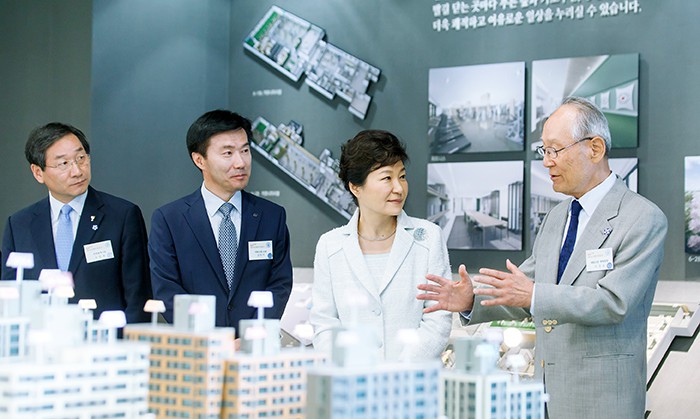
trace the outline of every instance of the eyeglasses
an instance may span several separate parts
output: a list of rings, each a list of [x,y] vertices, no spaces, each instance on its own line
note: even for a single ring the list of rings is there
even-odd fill
[[[67,172],[72,166],[74,164],[81,169],[86,167],[90,159],[90,156],[86,154],[79,154],[73,159],[69,159],[62,161],[55,165],[44,165],[50,168],[56,169],[60,172]]]
[[[554,149],[556,148],[550,147],[538,146],[536,149],[537,153],[543,157],[548,157],[551,159],[556,159],[559,153],[584,141],[592,139],[596,137],[585,137],[566,146],[559,149]]]

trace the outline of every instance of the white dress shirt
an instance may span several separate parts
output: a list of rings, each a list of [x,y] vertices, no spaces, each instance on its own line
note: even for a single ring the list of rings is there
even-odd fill
[[[77,232],[78,225],[84,206],[87,195],[87,191],[76,197],[67,204],[74,210],[69,215],[72,225],[74,239]],[[57,232],[58,222],[61,209],[65,204],[54,198],[49,192],[49,197],[51,213],[51,221],[54,240]]]

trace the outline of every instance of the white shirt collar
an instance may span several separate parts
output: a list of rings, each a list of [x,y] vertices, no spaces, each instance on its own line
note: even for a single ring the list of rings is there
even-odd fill
[[[82,212],[86,199],[88,191],[84,192],[84,193],[76,197],[71,201],[68,204],[73,210],[76,214],[78,220]],[[49,198],[51,210],[51,216],[53,221],[57,220],[60,214],[60,210],[65,204],[54,198],[49,191]]]
[[[591,216],[597,207],[604,198],[607,193],[611,190],[616,180],[616,175],[611,172],[609,176],[605,180],[582,196],[578,200],[587,215]]]
[[[204,182],[203,182],[200,189],[208,216],[211,218],[215,215],[221,206],[225,201],[220,198],[206,188]],[[232,204],[236,209],[238,213],[241,213],[242,205],[242,195],[241,191],[237,191],[231,198],[228,202]]]

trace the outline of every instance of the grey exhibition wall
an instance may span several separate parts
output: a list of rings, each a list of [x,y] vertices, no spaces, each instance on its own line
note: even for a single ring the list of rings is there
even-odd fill
[[[0,0],[0,120],[1,143],[0,182],[0,229],[4,228],[5,221],[9,215],[47,195],[45,188],[34,180],[24,157],[24,145],[30,130],[38,125],[57,120],[74,124],[90,135],[90,85],[92,4],[90,0],[69,0],[61,2],[49,2],[41,0]]]
[[[0,203],[2,219],[44,193],[32,183],[19,154],[28,129],[51,118],[69,119],[87,129],[94,145],[94,186],[130,199],[141,205],[148,225],[153,209],[198,187],[201,179],[184,151],[184,133],[191,122],[204,111],[217,107],[228,107],[252,118],[261,115],[275,124],[295,120],[305,125],[305,146],[314,154],[327,147],[337,156],[342,142],[364,128],[381,128],[393,131],[407,143],[411,159],[408,173],[411,190],[405,210],[416,217],[426,215],[427,114],[428,68],[517,61],[525,61],[528,74],[532,60],[606,54],[640,53],[639,149],[615,150],[614,156],[639,158],[639,191],[659,205],[669,218],[670,226],[661,278],[668,281],[685,279],[685,256],[683,250],[683,156],[700,154],[700,144],[695,137],[700,124],[693,113],[700,91],[694,71],[699,60],[695,43],[700,31],[693,18],[700,13],[700,4],[675,0],[662,2],[641,0],[643,11],[633,16],[439,33],[432,30],[432,8],[434,0],[324,0],[232,0],[99,0],[68,3],[83,11],[92,9],[94,18],[82,16],[80,36],[66,29],[75,12],[63,9],[45,10],[47,2],[33,8],[8,2],[23,10],[2,18],[13,34],[0,40],[3,54],[15,59],[32,53],[42,57],[60,49],[80,48],[81,54],[72,61],[76,72],[58,68],[54,57],[53,75],[16,68],[2,68],[3,82],[11,81],[10,94],[0,98],[3,125],[13,157],[2,160],[3,195],[13,192],[14,199]],[[327,41],[383,70],[379,82],[368,89],[374,100],[364,121],[351,115],[341,100],[328,101],[302,83],[293,83],[244,50],[241,41],[273,3],[327,30]],[[287,207],[293,244],[292,255],[295,266],[311,266],[317,237],[346,221],[257,155],[249,190],[280,192],[269,199]],[[453,268],[464,261],[471,270],[483,266],[503,267],[505,257],[521,263],[530,249],[515,252],[451,251]],[[35,35],[40,42],[29,42],[33,32],[16,22],[24,14],[48,17],[65,30]],[[529,160],[525,152],[470,155],[471,160]],[[253,96],[262,89],[280,90],[282,95]],[[74,95],[69,101],[57,101],[69,92]],[[92,32],[92,48],[83,44]],[[583,5],[598,4],[603,0],[583,1]],[[526,162],[526,197],[529,191]]]
[[[314,155],[326,147],[338,154],[340,144],[361,129],[380,128],[391,130],[407,142],[411,161],[408,174],[411,190],[405,210],[414,216],[426,216],[426,165],[429,159],[426,137],[427,123],[428,68],[519,61],[526,61],[528,99],[530,64],[534,60],[607,54],[640,53],[639,149],[613,150],[613,157],[639,157],[639,191],[659,205],[669,219],[670,224],[661,278],[667,280],[685,280],[685,256],[683,250],[683,156],[700,154],[700,143],[694,136],[698,129],[698,119],[692,115],[700,89],[694,70],[699,61],[695,40],[700,32],[693,18],[700,13],[700,4],[678,1],[640,1],[643,12],[633,15],[496,28],[491,27],[438,33],[432,29],[433,4],[456,3],[437,1],[366,0],[288,1],[234,1],[231,30],[231,106],[252,117],[262,115],[275,124],[293,119],[305,125],[305,145]],[[325,29],[327,41],[383,70],[380,81],[369,89],[373,99],[368,116],[364,121],[352,116],[340,99],[330,102],[301,83],[294,84],[257,58],[243,50],[240,43],[273,3]],[[298,188],[275,168],[258,158],[250,189],[280,191],[280,197],[273,198],[291,211],[295,264],[310,266],[316,238],[326,230],[344,221],[305,191]],[[505,257],[519,263],[529,254],[527,250],[519,252],[497,251],[450,251],[453,270],[462,262],[471,270],[484,266],[503,268]],[[528,155],[519,152],[470,155],[470,160],[530,160]],[[281,89],[281,96],[252,96],[259,89]],[[583,1],[585,8],[603,1]],[[526,175],[526,197],[530,190]],[[526,144],[538,140],[527,137]],[[525,214],[530,210],[526,198]],[[480,179],[465,179],[476,183]]]

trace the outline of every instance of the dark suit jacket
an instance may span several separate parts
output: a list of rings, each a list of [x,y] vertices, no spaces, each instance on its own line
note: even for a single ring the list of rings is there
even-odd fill
[[[75,283],[75,296],[71,302],[81,299],[96,299],[97,307],[94,313],[96,318],[104,310],[124,310],[129,323],[149,321],[149,315],[143,311],[144,304],[151,296],[148,266],[147,235],[144,221],[139,207],[128,201],[96,190],[90,186],[79,222],[69,266]],[[2,280],[15,279],[15,270],[4,266],[11,251],[34,253],[34,268],[24,272],[26,279],[37,279],[42,269],[57,269],[51,219],[50,203],[48,197],[8,217],[4,232],[2,246]],[[83,245],[101,242],[110,240],[115,258],[87,263]]]
[[[151,260],[151,276],[155,298],[163,300],[167,310],[163,317],[172,322],[173,296],[179,294],[216,295],[216,326],[234,327],[238,330],[240,320],[254,318],[257,311],[246,304],[252,291],[269,291],[273,293],[274,307],[265,310],[265,317],[280,319],[290,295],[292,284],[292,266],[290,256],[290,248],[285,209],[264,199],[242,192],[241,230],[237,255],[234,285],[229,293],[219,253],[201,192],[197,190],[192,194],[168,204],[156,210],[153,215],[149,243],[149,252]],[[273,260],[249,260],[248,243],[255,241],[269,241],[273,241]]]

